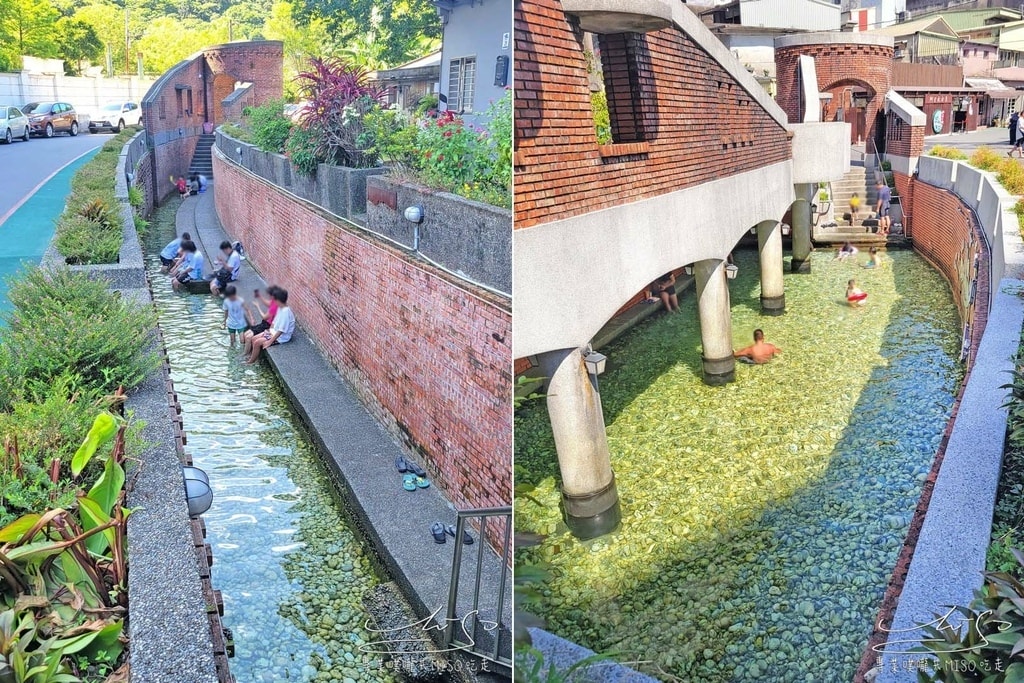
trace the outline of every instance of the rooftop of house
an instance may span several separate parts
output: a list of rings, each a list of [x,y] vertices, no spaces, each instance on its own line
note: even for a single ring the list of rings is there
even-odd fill
[[[881,35],[898,36],[912,35],[916,33],[926,33],[956,38],[957,33],[945,19],[945,15],[936,15],[916,19],[909,21],[867,31],[869,33]]]
[[[914,21],[931,17],[932,18],[940,17],[956,32],[1020,20],[1023,16],[1019,11],[1002,8],[986,8],[984,9],[952,10],[944,10],[916,16]]]

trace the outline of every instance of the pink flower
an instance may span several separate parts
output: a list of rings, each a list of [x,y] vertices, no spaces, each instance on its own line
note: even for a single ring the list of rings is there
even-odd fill
[[[444,156],[443,154],[439,154],[438,157],[438,161],[442,161],[444,160]]]

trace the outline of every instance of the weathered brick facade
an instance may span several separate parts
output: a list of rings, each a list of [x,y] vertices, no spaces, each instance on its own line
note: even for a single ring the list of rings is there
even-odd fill
[[[887,116],[886,135],[886,143],[885,152],[891,156],[899,156],[909,158],[918,157],[922,155],[924,148],[924,139],[925,129],[924,125],[912,126],[903,121],[892,112]]]
[[[776,47],[775,58],[777,81],[776,99],[791,122],[799,122],[801,97],[797,62],[801,54],[814,57],[819,92],[832,94],[832,98],[825,106],[823,121],[834,121],[837,109],[847,102],[848,90],[852,87],[863,87],[869,96],[865,110],[865,121],[867,128],[862,137],[866,140],[875,134],[878,113],[883,109],[885,96],[892,84],[892,70],[893,50],[891,46],[857,43],[853,37],[849,43],[829,43]]]
[[[190,165],[198,137],[203,131],[204,121],[216,124],[224,122],[221,100],[234,91],[235,82],[252,83],[250,102],[256,104],[283,96],[283,44],[279,41],[252,41],[226,44],[205,49],[201,55],[166,72],[153,86],[142,101],[143,122],[147,132],[147,143],[154,153],[153,178],[159,201],[175,190],[169,176],[185,175]]]
[[[265,279],[287,288],[299,323],[358,393],[374,415],[423,459],[433,480],[459,508],[509,505],[512,490],[511,313],[506,301],[464,283],[356,230],[332,221],[310,205],[283,194],[275,186],[242,172],[215,155],[216,207],[225,228],[232,237],[240,240]]]
[[[599,146],[595,134],[587,65],[581,34],[563,11],[560,0],[533,0],[515,5],[516,111],[515,227],[519,229],[659,195],[786,160],[791,154],[788,132],[769,116],[732,76],[684,33],[673,27],[654,33],[603,36],[602,64],[608,80],[622,84],[608,95],[614,121],[623,122],[622,107],[639,109],[630,118],[643,128],[642,134],[612,124],[620,144]],[[616,92],[639,93],[639,100],[615,96]],[[628,49],[635,59],[632,73],[625,55]]]

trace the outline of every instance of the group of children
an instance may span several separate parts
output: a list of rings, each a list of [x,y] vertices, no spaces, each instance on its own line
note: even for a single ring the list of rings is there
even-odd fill
[[[263,349],[290,341],[294,332],[295,316],[287,305],[288,291],[276,286],[267,287],[267,300],[261,296],[259,289],[254,290],[254,301],[250,310],[232,282],[237,280],[242,258],[241,243],[224,241],[220,244],[221,256],[214,261],[216,269],[209,281],[209,288],[212,294],[222,296],[224,317],[221,326],[229,332],[231,346],[240,336],[243,343],[243,352],[247,364],[254,363]],[[169,242],[160,253],[161,270],[171,276],[172,287],[176,292],[186,283],[205,280],[203,269],[206,260],[186,231],[182,236]],[[266,304],[266,311],[260,304]]]
[[[863,306],[867,297],[866,293],[858,287],[855,279],[849,279],[846,293],[846,301],[851,306]],[[858,252],[857,248],[847,241],[839,250],[836,256],[836,260],[853,260]],[[875,247],[869,248],[869,260],[862,266],[867,269],[874,269],[881,266],[881,255]]]
[[[181,198],[183,198],[200,193],[205,191],[208,183],[207,179],[203,174],[191,173],[187,181],[184,176],[179,176],[175,184]]]

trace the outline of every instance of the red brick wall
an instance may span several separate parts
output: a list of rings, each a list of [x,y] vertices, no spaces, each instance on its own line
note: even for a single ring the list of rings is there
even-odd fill
[[[980,231],[969,208],[953,193],[907,177],[901,174],[894,174],[898,186],[909,186],[909,203],[913,216],[913,247],[942,273],[950,285],[962,320],[971,326],[971,362],[980,342],[987,318],[989,291],[988,255]],[[974,303],[971,303],[971,283],[976,277],[977,281]]]
[[[231,237],[239,239],[264,278],[286,288],[300,325],[352,385],[375,416],[424,459],[431,477],[459,508],[510,505],[512,488],[512,396],[511,313],[508,302],[455,280],[393,248],[329,220],[310,206],[277,191],[276,187],[242,172],[214,155],[217,212]]]
[[[867,132],[864,136],[865,140],[874,135],[876,114],[883,108],[885,95],[891,87],[893,47],[852,43],[846,44],[832,44],[790,46],[775,49],[775,58],[777,81],[776,100],[785,111],[790,121],[800,121],[800,93],[798,71],[798,59],[800,55],[814,56],[819,91],[832,93],[833,97],[828,106],[824,121],[834,120],[836,109],[844,103],[845,88],[858,85],[866,88],[871,96],[867,104],[866,115]]]
[[[533,0],[515,5],[516,125],[515,228],[523,228],[654,196],[783,161],[791,155],[788,135],[724,69],[686,35],[674,27],[644,36],[645,61],[650,65],[640,83],[641,91],[654,93],[653,107],[643,113],[651,131],[643,142],[602,152],[597,143],[590,100],[587,65],[579,32],[574,32],[558,0]]]
[[[885,152],[890,155],[906,157],[918,157],[923,154],[925,125],[912,126],[902,121],[895,114],[889,113],[886,129],[886,145]]]
[[[257,104],[283,95],[283,45],[278,40],[234,43],[208,48],[200,56],[164,74],[147,93],[142,102],[143,118],[148,144],[154,151],[154,178],[158,199],[163,199],[175,189],[168,177],[187,174],[198,137],[203,131],[203,122],[222,123],[213,115],[221,109],[215,107],[214,81],[220,76],[219,83],[240,81],[253,83],[252,100]],[[183,110],[179,116],[178,87],[191,87],[192,109],[188,110],[188,92],[182,92]]]

